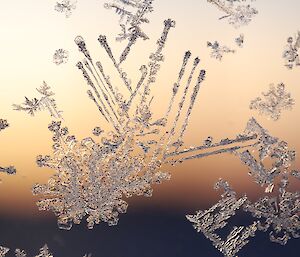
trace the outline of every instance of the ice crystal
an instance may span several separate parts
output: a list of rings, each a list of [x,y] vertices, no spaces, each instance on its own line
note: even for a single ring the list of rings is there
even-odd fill
[[[230,47],[220,45],[219,42],[215,41],[214,43],[208,42],[207,43],[207,47],[210,47],[211,49],[211,53],[210,55],[211,57],[221,61],[223,57],[224,54],[231,53],[235,53],[235,50],[228,48]]]
[[[69,55],[68,51],[63,49],[59,49],[57,50],[56,50],[53,56],[53,62],[57,65],[64,64],[62,63],[67,63]]]
[[[115,0],[104,4],[104,7],[108,9],[113,9],[120,17],[120,21],[119,21],[122,32],[118,36],[116,39],[118,41],[128,40],[127,46],[126,46],[119,59],[119,63],[125,61],[132,47],[136,42],[140,38],[144,40],[148,39],[148,36],[142,31],[141,25],[145,23],[149,23],[149,20],[145,16],[149,13],[153,11],[153,7],[152,5],[154,0]]]
[[[263,98],[259,97],[251,101],[250,105],[250,109],[254,109],[259,111],[260,114],[262,114],[266,115],[275,121],[279,119],[283,110],[288,110],[292,109],[292,108],[295,103],[294,99],[292,98],[290,93],[286,91],[285,86],[282,82],[276,86],[272,85],[271,83],[270,88],[267,92],[263,93],[262,92]]]
[[[248,0],[206,0],[210,3],[214,5],[220,10],[225,13],[224,14],[224,15],[218,19],[228,19],[228,23],[232,25],[236,28],[241,27],[239,26],[247,25],[258,12],[255,8],[251,7]]]
[[[135,195],[152,196],[152,184],[162,182],[170,178],[169,173],[161,171],[163,165],[167,163],[175,164],[190,159],[204,157],[225,152],[232,152],[244,146],[232,146],[233,144],[247,142],[255,139],[256,135],[246,136],[240,135],[234,139],[224,139],[217,143],[205,143],[201,146],[182,149],[184,142],[184,137],[195,102],[205,75],[204,69],[199,71],[195,85],[191,85],[200,61],[198,57],[194,60],[185,85],[182,81],[192,53],[186,52],[176,81],[173,86],[168,107],[164,115],[157,120],[153,120],[151,89],[156,81],[160,66],[164,59],[163,52],[170,29],[175,26],[175,22],[169,19],[164,22],[164,29],[158,41],[156,50],[150,54],[148,66],[142,65],[140,69],[140,78],[134,86],[127,74],[117,63],[105,36],[100,35],[98,41],[104,49],[119,75],[126,91],[124,95],[117,91],[106,74],[100,61],[94,62],[81,35],[75,38],[75,42],[86,59],[76,64],[90,88],[87,93],[90,98],[96,105],[101,115],[111,126],[111,130],[103,132],[99,127],[94,129],[94,135],[102,135],[100,143],[95,142],[92,138],[85,138],[78,142],[75,137],[68,134],[68,129],[62,126],[61,122],[57,121],[50,124],[49,129],[53,134],[53,143],[54,155],[37,156],[37,164],[41,167],[47,167],[58,171],[49,180],[47,184],[38,184],[34,186],[33,193],[43,197],[38,203],[39,209],[52,211],[57,215],[59,227],[63,229],[71,229],[73,223],[78,224],[85,217],[90,228],[103,221],[111,225],[117,225],[119,213],[126,213],[127,203],[123,198]],[[169,118],[171,111],[177,112],[174,119]],[[222,148],[215,151],[210,150],[216,147]],[[183,91],[180,97],[179,90]],[[178,120],[183,120],[181,125]],[[176,106],[175,101],[180,102]]]
[[[221,252],[227,257],[235,257],[238,252],[248,243],[250,237],[254,237],[257,230],[257,224],[255,221],[253,224],[246,227],[244,226],[235,226],[224,240],[216,233],[223,228],[229,223],[226,221],[236,214],[236,211],[242,207],[247,200],[246,195],[238,199],[235,192],[231,188],[227,182],[221,179],[215,184],[215,189],[221,189],[225,191],[221,196],[221,200],[209,209],[204,211],[197,211],[195,215],[186,215],[186,217],[189,221],[193,223],[194,228],[199,232],[203,233],[205,237],[212,241],[213,245]]]
[[[281,184],[279,190],[279,195],[274,197],[265,196],[254,203],[249,202],[248,200],[244,208],[246,212],[250,212],[254,217],[259,219],[258,224],[258,229],[261,231],[266,232],[270,230],[269,236],[271,241],[283,245],[287,243],[289,239],[294,238],[300,238],[300,192],[290,192],[286,190],[288,185],[288,177],[286,176],[281,180]]]
[[[0,165],[0,172],[6,173],[7,174],[12,175],[16,173],[16,171],[15,167],[11,166],[7,167],[1,167]],[[0,119],[0,132],[8,127],[9,127],[9,123],[4,119]]]
[[[70,17],[70,16],[75,8],[76,10],[76,5],[77,1],[67,0],[62,0],[58,2],[57,1],[54,8],[57,12],[64,13],[65,13],[66,18]]]
[[[9,250],[9,248],[4,247],[0,246],[0,257],[5,257],[6,254]]]
[[[254,134],[258,135],[258,141],[252,146],[252,150],[248,149],[244,151],[237,151],[236,153],[244,164],[249,167],[249,175],[253,177],[256,183],[260,184],[262,186],[266,187],[266,192],[272,192],[274,185],[274,180],[280,175],[284,176],[287,174],[291,173],[290,167],[295,159],[296,152],[292,150],[289,150],[287,142],[279,140],[278,138],[269,135],[267,130],[260,126],[256,120],[253,118],[248,121],[245,133]],[[267,163],[271,161],[271,165]]]
[[[235,42],[239,47],[243,47],[244,43],[244,35],[242,34],[240,34],[239,37],[235,38]]]
[[[53,255],[51,254],[47,245],[44,245],[40,250],[39,254],[37,255],[34,256],[36,257],[53,257]],[[15,252],[15,256],[18,257],[26,257],[27,255],[25,251],[24,250],[16,249]]]
[[[292,69],[297,66],[300,66],[299,47],[300,49],[300,31],[298,31],[297,35],[294,40],[293,37],[289,37],[287,40],[287,44],[285,49],[283,53],[283,57],[285,60],[285,65],[288,69]]]
[[[37,111],[46,110],[50,113],[51,117],[57,118],[61,118],[61,111],[58,110],[57,107],[55,99],[53,97],[55,94],[51,91],[50,90],[50,86],[48,86],[46,82],[43,82],[43,84],[40,88],[36,89],[41,95],[42,95],[40,99],[34,98],[31,101],[29,98],[25,97],[25,101],[22,105],[14,104],[13,105],[14,110],[21,111],[25,111],[32,116],[34,116]]]

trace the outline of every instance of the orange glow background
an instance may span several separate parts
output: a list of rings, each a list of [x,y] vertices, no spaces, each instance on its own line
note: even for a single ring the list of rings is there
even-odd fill
[[[253,116],[274,135],[288,142],[291,148],[300,151],[299,133],[300,129],[300,84],[300,67],[288,71],[281,57],[287,38],[295,34],[300,27],[299,22],[300,1],[296,0],[284,1],[259,1],[252,3],[260,12],[248,26],[236,30],[225,21],[217,20],[222,14],[205,0],[173,1],[159,0],[154,3],[154,11],[149,17],[151,23],[142,26],[151,39],[146,41],[138,41],[124,66],[129,76],[135,81],[140,66],[147,63],[148,55],[157,48],[155,44],[163,29],[163,20],[169,17],[177,21],[176,28],[171,30],[164,53],[165,59],[156,84],[153,88],[155,115],[163,114],[166,106],[165,99],[169,97],[183,58],[184,52],[189,49],[194,57],[199,56],[201,60],[201,68],[207,71],[206,79],[203,84],[190,121],[185,140],[187,146],[200,144],[210,135],[217,141],[226,137],[231,138],[242,132],[249,118]],[[103,0],[78,1],[77,8],[69,19],[53,10],[55,1],[26,0],[1,2],[0,17],[1,30],[0,37],[1,72],[0,77],[0,118],[8,119],[11,127],[0,133],[0,162],[2,166],[15,165],[19,174],[15,176],[1,175],[2,183],[0,187],[0,215],[34,216],[47,217],[47,213],[38,211],[31,190],[33,183],[46,182],[53,171],[36,167],[35,159],[38,154],[51,154],[52,136],[47,127],[51,120],[47,112],[40,112],[34,117],[12,110],[12,103],[22,103],[25,95],[31,98],[39,95],[35,90],[45,80],[56,94],[58,108],[64,112],[64,123],[79,140],[90,135],[95,126],[106,127],[96,108],[86,95],[87,86],[80,72],[74,65],[84,57],[78,51],[73,39],[78,35],[83,36],[94,59],[101,60],[104,66],[110,67],[111,63],[97,41],[99,34],[106,34],[113,52],[119,53],[125,44],[115,42],[115,36],[119,33],[118,16],[112,12],[103,8]],[[158,208],[170,210],[193,210],[210,205],[219,198],[219,194],[213,190],[213,183],[220,177],[227,179],[240,194],[246,192],[251,197],[257,197],[263,190],[253,182],[247,174],[247,170],[234,155],[225,154],[192,161],[170,168],[172,179],[168,182],[154,187],[154,194],[152,198],[132,198],[129,207],[137,210],[141,208],[145,209]],[[276,122],[270,120],[254,111],[248,110],[250,101],[268,89],[268,84],[284,82],[296,101],[293,111],[284,111],[281,119]],[[222,62],[209,58],[210,50],[206,46],[206,42],[216,40],[236,49],[237,53],[225,55]],[[67,49],[70,54],[69,63],[57,67],[52,61],[53,52],[59,48]],[[233,41],[241,33],[245,34],[245,43],[243,48],[238,48]],[[299,157],[294,167],[300,167]],[[299,184],[294,184],[293,188],[299,188]]]

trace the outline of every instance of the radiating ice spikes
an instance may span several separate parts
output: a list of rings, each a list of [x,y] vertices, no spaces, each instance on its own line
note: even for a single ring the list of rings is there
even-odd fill
[[[211,49],[211,53],[210,55],[211,57],[220,61],[222,60],[224,54],[233,53],[235,53],[235,50],[228,48],[230,47],[225,46],[221,46],[218,41],[213,42],[215,43],[207,42],[207,47],[210,47]]]
[[[70,53],[66,50],[62,49],[57,49],[59,50],[56,50],[53,56],[53,62],[57,65],[64,64],[68,62],[69,54]]]
[[[7,167],[1,167],[0,165],[0,173],[2,172],[8,174],[8,175],[12,175],[16,174],[16,170],[15,167],[11,166]],[[0,132],[5,129],[9,127],[9,123],[4,119],[0,119]],[[1,250],[0,252],[1,254]]]
[[[288,178],[284,177],[281,181],[279,192],[278,196],[272,197],[266,196],[261,198],[257,201],[253,203],[247,201],[244,207],[244,210],[251,213],[253,217],[258,218],[258,230],[265,232],[269,231],[270,241],[283,245],[287,244],[288,240],[292,238],[300,238],[300,192],[289,192],[286,190],[288,185]]]
[[[236,214],[236,211],[242,207],[247,200],[246,195],[238,199],[236,198],[236,194],[231,188],[227,182],[221,179],[215,184],[215,189],[221,189],[225,191],[221,196],[221,200],[216,204],[209,209],[204,211],[197,211],[195,215],[186,215],[186,217],[189,221],[193,223],[193,227],[199,232],[203,233],[205,237],[212,241],[212,243],[224,256],[229,257],[235,257],[238,252],[248,243],[250,237],[254,237],[257,230],[257,224],[255,221],[253,224],[246,227],[242,226],[236,227],[235,225],[224,241],[217,233],[217,231],[223,228],[228,224],[226,221]]]
[[[295,67],[300,66],[300,43],[300,31],[299,30],[296,36],[295,35],[295,40],[293,37],[289,37],[287,40],[287,44],[283,53],[282,57],[283,57],[285,61],[285,65],[288,69],[292,69]]]
[[[224,13],[224,15],[218,19],[227,19],[229,24],[233,25],[236,29],[237,28],[241,26],[248,25],[251,21],[252,19],[258,12],[255,8],[251,7],[248,0],[207,0],[207,2],[212,4],[216,6],[218,9]]]
[[[288,149],[288,145],[285,141],[281,141],[277,138],[270,136],[266,130],[258,124],[258,122],[253,118],[249,120],[246,128],[245,133],[250,135],[255,134],[258,136],[258,140],[251,148],[244,151],[236,151],[235,153],[240,159],[249,169],[249,175],[253,177],[256,183],[262,186],[266,187],[266,192],[271,192],[274,187],[274,180],[279,176],[285,176],[293,171],[290,171],[290,167],[295,159],[295,151]],[[267,160],[271,160],[271,167],[265,164]],[[256,155],[255,150],[257,153]]]
[[[50,113],[51,117],[58,119],[63,117],[61,115],[62,111],[57,110],[57,105],[55,100],[53,97],[55,94],[51,91],[50,90],[50,86],[48,86],[46,82],[43,82],[43,84],[40,88],[36,89],[41,95],[42,95],[40,99],[34,98],[31,101],[29,98],[25,97],[25,102],[22,104],[13,104],[13,109],[19,111],[24,111],[31,115],[32,116],[34,116],[36,112],[43,110],[47,110]]]
[[[122,52],[119,59],[119,65],[125,61],[133,46],[139,38],[144,40],[148,39],[148,37],[141,28],[142,23],[149,23],[149,20],[144,16],[153,11],[152,5],[154,0],[116,0],[104,4],[104,7],[108,9],[114,9],[116,13],[121,17],[119,22],[122,32],[117,36],[116,40],[119,41],[128,40],[127,46],[125,48]]]
[[[263,97],[258,97],[251,101],[250,105],[250,109],[258,110],[260,114],[266,115],[267,116],[275,121],[277,121],[281,116],[282,111],[287,110],[291,110],[295,103],[294,99],[292,98],[290,93],[286,91],[285,86],[282,82],[276,86],[273,84],[270,85],[270,89],[266,92],[262,93]]]
[[[55,11],[62,13],[65,13],[65,17],[68,18],[72,13],[75,8],[76,10],[76,5],[77,1],[75,0],[61,0],[58,2],[56,2],[55,8],[54,6]]]

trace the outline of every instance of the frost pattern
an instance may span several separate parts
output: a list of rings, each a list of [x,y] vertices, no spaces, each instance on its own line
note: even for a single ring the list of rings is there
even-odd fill
[[[240,34],[239,37],[235,38],[235,42],[237,46],[242,47],[243,47],[244,43],[244,35],[242,34]]]
[[[0,172],[2,172],[10,175],[14,175],[16,172],[16,170],[14,166],[4,167],[0,166]],[[4,119],[0,119],[0,132],[8,127],[9,127],[9,125],[8,121]],[[0,252],[1,254],[1,249]]]
[[[144,23],[149,23],[149,20],[145,16],[153,11],[153,0],[115,0],[104,4],[104,7],[108,9],[112,9],[121,17],[119,22],[122,32],[117,36],[116,40],[119,41],[128,40],[128,43],[121,55],[119,59],[119,64],[125,61],[132,47],[136,42],[140,38],[144,40],[149,39],[145,32],[144,33],[141,27]]]
[[[53,62],[57,65],[63,64],[68,62],[69,52],[67,50],[61,49],[57,49],[59,50],[56,50],[53,56]]]
[[[9,250],[9,248],[4,247],[0,246],[0,257],[5,257],[6,254]]]
[[[56,2],[55,8],[54,6],[55,11],[62,13],[65,13],[65,17],[68,18],[69,18],[72,13],[75,8],[76,10],[76,5],[77,1],[67,0],[62,0],[58,2]]]
[[[151,88],[154,84],[164,58],[163,51],[170,29],[175,26],[175,22],[169,19],[164,22],[164,29],[158,41],[156,50],[150,54],[148,66],[142,65],[140,69],[140,78],[134,86],[127,73],[117,64],[112,51],[105,36],[100,34],[98,41],[103,48],[114,65],[127,92],[127,96],[123,95],[114,87],[99,61],[95,62],[89,52],[84,39],[80,36],[74,38],[79,50],[86,58],[77,65],[90,89],[86,92],[97,107],[101,115],[111,126],[111,131],[102,132],[100,128],[95,128],[94,133],[101,136],[100,144],[88,137],[80,141],[76,140],[75,136],[69,135],[68,129],[59,121],[55,121],[50,124],[49,129],[53,134],[53,155],[37,156],[37,164],[41,167],[47,167],[56,170],[56,174],[51,177],[47,184],[38,184],[34,186],[33,193],[42,197],[38,202],[38,209],[52,211],[58,216],[58,224],[61,229],[71,229],[72,225],[80,223],[85,217],[90,229],[102,221],[112,225],[117,225],[119,213],[126,213],[128,203],[123,199],[136,195],[152,196],[152,185],[170,179],[170,173],[161,171],[163,165],[169,163],[174,165],[190,159],[199,158],[227,152],[233,152],[246,146],[238,146],[234,144],[247,142],[256,139],[256,135],[245,136],[241,134],[234,139],[224,139],[215,144],[210,137],[199,147],[182,148],[184,144],[184,137],[196,99],[205,76],[205,70],[196,71],[201,60],[196,56],[191,69],[188,73],[186,69],[191,57],[191,52],[186,52],[176,81],[173,86],[168,107],[164,115],[157,120],[153,120]],[[196,72],[198,73],[196,83],[191,84]],[[174,119],[170,119],[170,114],[174,110],[176,115]],[[184,84],[183,77],[187,74],[188,79]],[[183,93],[179,94],[180,88]]]
[[[264,98],[258,97],[251,101],[250,105],[250,109],[254,109],[259,111],[259,113],[267,116],[276,121],[281,117],[281,114],[283,110],[291,110],[295,102],[290,93],[285,90],[285,86],[282,82],[276,86],[275,86],[271,83],[270,88],[267,93],[262,93],[263,97]]]
[[[255,8],[251,7],[249,3],[251,1],[247,0],[207,0],[207,2],[212,4],[216,6],[219,10],[223,12],[224,14],[223,16],[219,18],[219,20],[223,19],[227,19],[229,24],[233,25],[236,29],[237,28],[244,25],[248,25],[251,21],[252,19],[258,12]]]
[[[51,117],[56,118],[62,118],[61,114],[62,112],[57,109],[57,105],[55,100],[53,97],[55,94],[51,91],[50,90],[50,86],[48,86],[46,82],[43,82],[43,84],[40,88],[36,89],[41,95],[42,95],[40,99],[34,98],[31,100],[27,97],[25,97],[25,101],[22,105],[14,104],[13,105],[14,110],[21,111],[25,111],[32,116],[34,116],[37,111],[46,110],[50,113]]]
[[[300,32],[299,30],[294,40],[293,37],[289,37],[287,40],[287,44],[283,53],[283,57],[285,60],[285,65],[288,69],[292,69],[297,66],[300,66],[299,47],[300,49]]]
[[[224,240],[215,232],[223,228],[228,224],[226,221],[236,214],[236,211],[240,209],[244,205],[247,200],[246,195],[238,199],[235,192],[231,188],[227,182],[221,179],[215,184],[215,189],[221,189],[225,192],[221,196],[221,200],[209,209],[204,211],[197,211],[195,215],[186,215],[186,217],[189,221],[193,223],[194,228],[199,232],[203,233],[205,237],[212,241],[213,245],[221,252],[227,257],[235,257],[238,252],[248,243],[250,237],[254,237],[257,230],[257,223],[255,222],[251,225],[246,227],[244,226],[235,226]]]
[[[212,43],[208,41],[207,43],[207,47],[211,48],[211,52],[210,56],[220,61],[222,60],[224,54],[231,53],[235,53],[235,50],[228,48],[230,47],[220,45],[220,43],[216,41],[213,43]]]

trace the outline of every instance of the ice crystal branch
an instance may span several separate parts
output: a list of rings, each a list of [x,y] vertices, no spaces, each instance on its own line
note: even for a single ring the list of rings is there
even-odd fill
[[[282,82],[276,86],[272,85],[271,83],[270,88],[267,92],[263,93],[262,92],[263,97],[264,98],[258,97],[251,101],[250,105],[250,109],[254,109],[259,111],[260,114],[262,114],[266,115],[275,121],[279,119],[283,110],[291,110],[295,102],[290,93],[286,91],[285,86]]]
[[[55,94],[51,91],[50,90],[50,86],[48,86],[46,82],[43,82],[43,84],[40,88],[36,89],[41,95],[42,95],[40,99],[34,97],[31,101],[29,98],[25,97],[25,101],[22,105],[14,104],[13,105],[14,110],[20,111],[24,111],[31,115],[32,116],[34,116],[37,111],[46,110],[50,113],[51,117],[56,118],[62,118],[61,114],[62,112],[57,109],[57,105],[55,100],[53,97]]]
[[[58,65],[62,64],[67,63],[69,55],[68,51],[63,49],[59,49],[57,50],[56,50],[53,56],[53,62],[57,65]]]
[[[0,257],[5,257],[6,254],[9,250],[9,248],[4,247],[0,246]]]
[[[207,47],[211,48],[211,52],[210,56],[220,61],[222,60],[224,54],[231,53],[235,53],[235,50],[228,48],[230,47],[220,45],[219,42],[215,41],[214,43],[208,42],[207,43]]]
[[[68,18],[72,13],[75,8],[76,10],[76,5],[77,1],[67,0],[62,0],[58,2],[56,2],[55,8],[54,6],[55,11],[62,13],[65,13],[65,17]]]
[[[136,42],[140,38],[144,40],[148,39],[148,36],[142,31],[141,25],[145,23],[149,23],[149,20],[145,16],[149,13],[153,11],[153,7],[152,5],[154,0],[116,0],[104,4],[104,7],[108,9],[113,9],[120,17],[119,23],[122,31],[115,40],[119,41],[128,40],[128,42],[119,59],[119,64],[125,61],[132,47]]]
[[[287,44],[283,53],[283,57],[285,60],[285,65],[288,69],[292,69],[297,66],[300,66],[299,47],[300,49],[300,32],[299,30],[294,40],[293,37],[289,37],[287,40]]]
[[[243,47],[244,43],[244,35],[242,34],[240,34],[239,37],[235,38],[235,42],[237,46],[242,47]]]
[[[236,29],[237,28],[241,26],[249,24],[252,19],[258,12],[255,8],[251,7],[248,0],[207,0],[209,4],[210,3],[216,6],[218,9],[224,13],[224,15],[218,19],[227,19],[229,24],[233,25]]]
[[[204,211],[197,211],[195,215],[186,215],[186,217],[189,221],[193,223],[194,228],[199,232],[203,233],[205,237],[212,241],[213,245],[221,252],[227,257],[235,257],[238,252],[248,243],[250,237],[254,237],[257,230],[257,223],[255,222],[251,225],[247,227],[241,226],[235,226],[224,240],[217,234],[217,231],[223,228],[229,223],[226,221],[236,214],[236,211],[242,207],[247,200],[246,195],[238,199],[235,193],[226,181],[220,179],[215,185],[215,189],[221,189],[225,192],[221,196],[221,200],[209,209]]]

